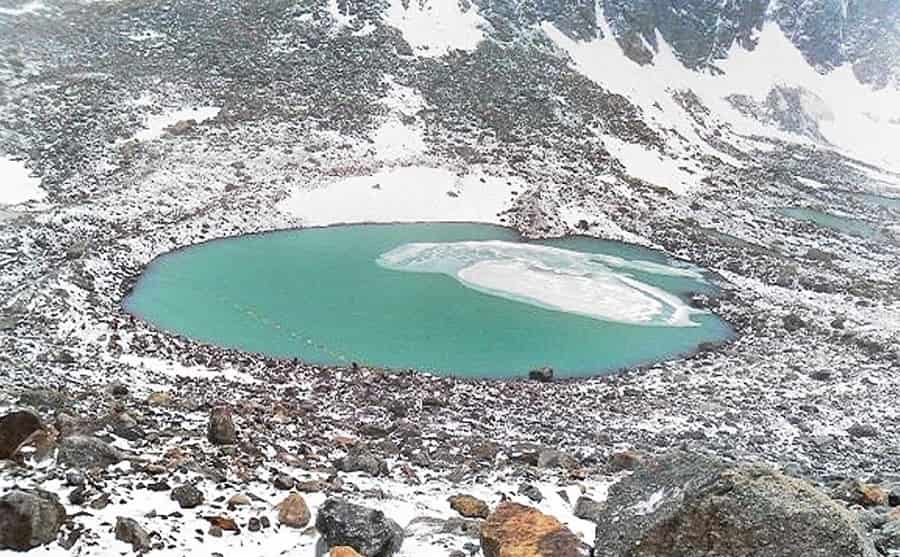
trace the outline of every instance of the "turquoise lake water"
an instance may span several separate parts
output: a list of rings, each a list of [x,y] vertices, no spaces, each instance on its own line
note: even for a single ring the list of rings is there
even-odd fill
[[[807,221],[826,228],[852,235],[869,239],[878,237],[880,234],[878,227],[866,221],[834,215],[821,211],[803,208],[786,208],[779,211],[784,215],[799,220]]]
[[[351,362],[397,369],[412,368],[463,377],[520,377],[537,366],[552,366],[559,377],[594,375],[691,352],[702,342],[726,340],[733,334],[729,326],[712,314],[689,309],[677,295],[713,290],[699,270],[640,247],[579,237],[526,243],[513,231],[500,227],[472,224],[404,224],[343,226],[279,232],[217,240],[161,256],[147,268],[124,303],[125,309],[162,329],[212,344],[321,364],[345,365]]]

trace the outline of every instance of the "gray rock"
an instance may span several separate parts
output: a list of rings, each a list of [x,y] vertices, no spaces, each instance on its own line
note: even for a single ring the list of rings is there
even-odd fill
[[[74,468],[103,468],[116,464],[124,459],[125,455],[120,451],[99,439],[87,436],[76,435],[64,438],[59,444],[57,458],[59,464]]]
[[[150,537],[146,530],[143,529],[136,520],[130,518],[118,517],[116,522],[115,531],[115,537],[119,540],[132,545],[132,549],[137,552],[148,551],[151,547]]]
[[[596,501],[584,496],[580,496],[576,502],[573,514],[577,517],[582,519],[591,521],[596,523],[599,519],[605,509],[605,504]]]
[[[374,477],[385,476],[389,475],[389,469],[387,463],[382,459],[364,450],[353,451],[346,456],[336,461],[335,464],[338,470],[345,472],[364,472]]]
[[[578,467],[578,462],[575,458],[568,454],[557,450],[548,449],[542,451],[538,454],[537,465],[540,468],[561,468],[570,469]]]
[[[42,428],[41,419],[35,414],[26,410],[21,410],[8,413],[0,418],[0,460],[12,458],[17,448],[31,435]]]
[[[236,443],[237,436],[236,429],[234,425],[230,410],[224,406],[219,406],[212,409],[210,415],[207,435],[210,442],[219,445],[227,445]]]
[[[194,486],[186,483],[185,485],[179,486],[173,489],[170,495],[171,499],[177,502],[182,509],[189,509],[194,508],[200,505],[204,502],[204,497],[202,492]]]
[[[851,437],[862,438],[877,437],[879,434],[879,430],[876,426],[869,424],[854,424],[846,430]]]
[[[57,538],[60,528],[66,517],[65,508],[60,504],[56,495],[42,490],[13,490],[0,497],[0,549],[10,549],[24,551],[52,542]]]
[[[680,451],[676,451],[645,463],[632,475],[612,487],[604,511],[597,516],[595,557],[707,557],[712,555],[735,557],[791,557],[813,555],[820,557],[874,557],[876,553],[855,516],[806,482],[785,476],[769,468],[732,464],[719,460]]]
[[[533,485],[528,483],[520,484],[517,491],[519,495],[523,495],[533,502],[539,503],[543,500],[543,496],[539,489]]]
[[[393,521],[387,518],[381,511],[350,503],[340,498],[330,498],[325,501],[318,510],[316,521],[316,528],[320,532],[327,547],[342,546],[350,546],[365,557],[388,557],[395,554],[400,548],[403,538],[403,530]]]

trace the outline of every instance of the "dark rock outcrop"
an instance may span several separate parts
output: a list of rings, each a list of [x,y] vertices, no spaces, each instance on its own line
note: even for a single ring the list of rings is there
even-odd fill
[[[727,555],[731,557],[791,557],[801,555],[815,555],[821,557],[874,557],[875,551],[855,516],[806,482],[786,476],[770,468],[730,464],[720,460],[680,451],[676,451],[642,465],[634,474],[612,487],[604,511],[597,516],[595,557],[697,557],[713,555]]]

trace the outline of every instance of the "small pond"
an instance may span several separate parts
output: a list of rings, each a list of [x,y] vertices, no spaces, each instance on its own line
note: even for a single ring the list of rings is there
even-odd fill
[[[851,235],[868,239],[877,238],[880,234],[879,227],[873,224],[863,220],[840,216],[835,215],[821,211],[805,208],[785,208],[780,210],[781,214],[794,219],[813,223],[819,226]]]

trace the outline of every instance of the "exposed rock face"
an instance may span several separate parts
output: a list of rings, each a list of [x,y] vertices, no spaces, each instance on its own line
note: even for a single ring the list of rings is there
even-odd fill
[[[530,507],[510,502],[503,502],[484,522],[481,529],[481,545],[485,557],[587,557],[591,555],[591,548],[583,543],[569,530],[557,520]]]
[[[0,459],[8,459],[12,457],[18,447],[31,435],[42,427],[40,418],[36,415],[28,411],[23,410],[9,413],[0,418]]]
[[[99,439],[87,436],[78,436],[65,437],[60,441],[57,459],[60,464],[76,468],[104,468],[118,463],[125,457],[120,451]]]
[[[450,507],[464,517],[469,518],[486,518],[490,512],[488,505],[484,501],[469,495],[457,495],[449,498]]]
[[[24,551],[54,541],[57,537],[60,527],[66,518],[66,512],[56,495],[40,490],[14,490],[0,497],[0,549],[10,549]]]
[[[139,524],[136,520],[130,518],[118,517],[115,528],[115,535],[118,540],[131,544],[134,551],[146,551],[151,548],[151,544],[149,534]]]
[[[210,442],[219,445],[235,444],[237,438],[236,429],[233,422],[230,409],[224,406],[219,406],[212,409],[210,416],[207,435]]]
[[[278,518],[280,523],[293,528],[304,528],[309,522],[311,517],[310,512],[306,503],[302,496],[298,494],[291,494],[277,506],[279,511]]]
[[[365,557],[389,557],[399,549],[403,538],[403,531],[396,523],[386,517],[381,511],[353,504],[339,498],[330,498],[319,508],[315,524],[328,547],[349,546]]]
[[[713,555],[736,557],[790,557],[800,555],[814,555],[824,557],[873,557],[875,549],[863,535],[861,526],[853,515],[806,482],[785,476],[769,468],[750,466],[735,466],[719,460],[676,451],[644,464],[632,475],[612,487],[605,509],[597,517],[596,557],[697,557]]]

